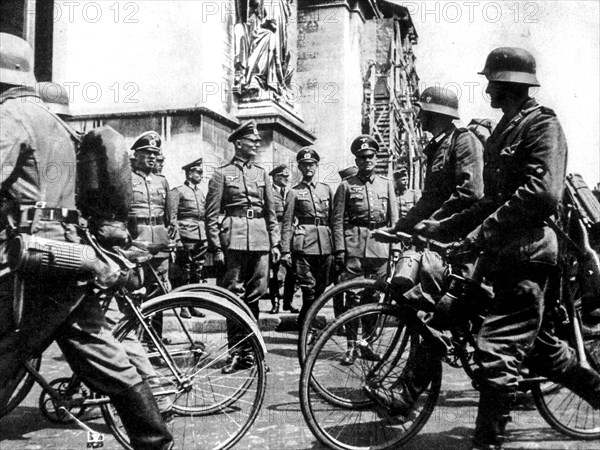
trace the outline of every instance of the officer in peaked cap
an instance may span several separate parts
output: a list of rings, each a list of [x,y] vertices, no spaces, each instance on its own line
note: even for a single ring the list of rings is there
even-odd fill
[[[355,162],[358,169],[357,174],[343,179],[335,192],[332,223],[336,268],[339,273],[339,282],[362,276],[374,278],[381,278],[385,277],[389,251],[388,245],[375,241],[371,234],[378,229],[395,223],[398,218],[397,202],[392,181],[375,173],[379,143],[370,135],[360,135],[351,143],[350,150],[355,156]],[[357,357],[376,361],[378,357],[368,344],[356,346],[358,325],[349,327],[346,331],[348,348],[342,361],[343,365],[352,365]],[[372,290],[366,289],[360,294],[355,292],[346,295],[346,308],[365,302],[376,301],[376,293]],[[365,323],[362,328],[368,330],[372,323]]]
[[[292,300],[294,295],[295,283],[295,275],[293,270],[285,269],[285,265],[280,262],[271,265],[271,272],[269,282],[269,294],[272,304],[271,314],[277,314],[279,310],[281,296],[280,291],[280,272],[285,272],[284,282],[283,305],[283,310],[289,311],[293,313],[298,313],[299,311],[292,307]],[[279,164],[268,174],[272,177],[276,216],[280,226],[280,233],[282,230],[285,202],[289,192],[288,182],[291,174],[289,167],[285,164]]]
[[[174,235],[173,229],[169,230],[170,224],[169,212],[167,206],[169,199],[169,186],[166,178],[153,172],[156,162],[156,156],[160,153],[162,142],[160,135],[154,131],[148,131],[141,134],[134,142],[131,148],[134,152],[135,160],[135,167],[132,173],[132,185],[133,197],[129,217],[129,230],[134,239],[148,242],[162,249],[150,260],[153,267],[161,279],[170,289],[169,275],[169,246],[171,239]],[[159,333],[162,328],[159,320],[155,325]]]
[[[0,404],[10,397],[22,377],[23,363],[35,354],[40,355],[53,340],[57,341],[74,371],[89,386],[109,396],[123,422],[133,447],[152,450],[170,448],[172,437],[162,419],[152,392],[133,365],[123,344],[116,340],[107,325],[101,301],[79,275],[71,277],[42,277],[38,272],[32,276],[22,274],[24,282],[23,297],[15,296],[14,302],[23,301],[22,316],[18,317],[11,293],[15,276],[2,277],[0,281],[0,380]],[[78,232],[79,212],[76,207],[76,177],[66,176],[50,179],[42,172],[50,163],[64,168],[76,161],[77,150],[73,134],[59,119],[46,110],[34,88],[33,51],[26,41],[10,34],[0,33],[0,161],[3,169],[0,173],[0,223],[5,225],[12,222],[21,234],[55,240],[58,247],[67,242],[74,244],[83,243]],[[0,261],[5,261],[5,237],[0,232]],[[76,256],[69,253],[68,258]]]
[[[339,171],[338,172],[339,175],[342,180],[350,176],[351,176],[355,175],[358,171],[358,167],[355,166],[351,166],[346,168]]]
[[[254,163],[261,139],[254,120],[243,124],[228,137],[234,148],[236,153],[230,162],[216,169],[210,181],[206,201],[206,227],[209,251],[213,253],[215,264],[224,267],[224,273],[219,282],[220,286],[225,287],[242,298],[258,320],[259,313],[259,300],[266,294],[268,287],[269,259],[274,263],[280,259],[280,232],[275,211],[275,202],[272,188],[265,170]],[[252,364],[251,355],[244,346],[234,345],[245,337],[239,331],[229,326],[229,344],[231,349],[229,363],[223,370],[224,373],[232,373]],[[218,217],[222,212],[225,216],[221,224]]]
[[[181,245],[177,250],[175,263],[173,285],[178,286],[201,282],[207,247],[205,224],[205,193],[199,188],[203,173],[202,158],[199,158],[181,167],[185,172],[186,180],[183,185],[173,188],[170,193],[169,204],[169,209],[172,226],[178,231]],[[191,307],[187,309],[181,308],[181,318],[204,317],[203,313],[198,309]]]
[[[286,202],[283,225],[282,244],[283,259],[288,267],[294,266],[298,284],[302,292],[303,301],[298,321],[301,328],[308,309],[313,303],[324,291],[330,282],[330,276],[333,250],[330,225],[332,216],[333,194],[331,187],[327,184],[316,181],[317,168],[321,157],[313,147],[305,147],[297,153],[298,168],[302,175],[302,181],[292,188]]]
[[[251,120],[243,123],[228,136],[228,141],[232,143],[242,138],[248,138],[258,141],[262,140],[258,132],[257,126],[255,120]]]
[[[399,210],[399,217],[401,218],[405,217],[407,213],[416,203],[420,197],[420,190],[409,189],[409,176],[408,169],[404,164],[394,171],[393,175],[394,179],[395,191],[397,197]]]

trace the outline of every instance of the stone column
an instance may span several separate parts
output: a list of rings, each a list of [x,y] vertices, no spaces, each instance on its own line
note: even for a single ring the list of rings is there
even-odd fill
[[[360,1],[336,0],[323,1],[307,0],[298,0],[298,61],[296,79],[299,86],[299,104],[307,127],[317,138],[316,145],[321,153],[320,181],[336,184],[339,180],[337,171],[354,164],[354,158],[349,149],[350,143],[361,131],[363,88],[362,78],[364,65],[361,59],[361,50],[365,21],[375,16],[377,12],[370,0]]]

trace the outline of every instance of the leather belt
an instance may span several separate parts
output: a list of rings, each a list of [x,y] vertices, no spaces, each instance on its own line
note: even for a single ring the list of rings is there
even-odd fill
[[[204,221],[205,220],[203,216],[201,217],[200,217],[197,215],[178,215],[178,219],[192,219],[200,221]]]
[[[352,221],[348,222],[350,226],[355,226],[367,228],[370,230],[372,230],[387,226],[387,222],[386,221],[382,222],[368,221],[362,220],[364,221]]]
[[[65,208],[49,208],[31,205],[33,206],[21,206],[21,213],[20,224],[22,225],[26,223],[35,220],[53,221],[74,224],[78,224],[80,216],[79,211]]]
[[[227,209],[224,216],[235,217],[245,217],[249,219],[253,219],[264,218],[265,216],[263,211],[255,210],[251,208],[238,208],[234,209]]]
[[[314,217],[299,217],[298,220],[298,224],[301,225],[305,225],[324,226],[328,226],[327,220],[326,218]]]
[[[136,224],[137,225],[141,225],[158,226],[160,225],[164,226],[164,218],[162,217],[146,217],[134,216],[130,216],[130,220],[133,220]]]

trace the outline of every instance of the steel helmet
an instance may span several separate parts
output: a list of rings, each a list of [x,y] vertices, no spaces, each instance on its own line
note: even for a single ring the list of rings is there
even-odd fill
[[[530,86],[540,86],[536,76],[536,64],[535,59],[531,53],[524,49],[513,47],[501,47],[493,50],[488,56],[483,70],[479,74],[485,75],[489,81],[504,82],[523,84]]]
[[[35,80],[33,61],[34,63],[33,51],[28,42],[14,35],[6,33],[0,33],[0,83],[18,86],[23,85],[31,87],[35,87],[36,79]]]
[[[415,102],[422,110],[440,114],[450,116],[456,119],[460,119],[458,109],[458,98],[455,92],[449,89],[436,86],[426,88],[421,95],[418,102]]]
[[[50,111],[60,116],[72,116],[68,94],[65,88],[60,84],[53,82],[39,82],[36,86],[36,92],[45,103]]]

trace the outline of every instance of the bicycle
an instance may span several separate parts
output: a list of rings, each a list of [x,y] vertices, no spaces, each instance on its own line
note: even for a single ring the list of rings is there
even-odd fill
[[[172,420],[169,427],[178,448],[230,449],[240,440],[256,419],[264,398],[266,387],[265,345],[256,323],[246,311],[237,305],[239,301],[230,294],[208,286],[193,286],[196,292],[184,291],[166,293],[142,303],[146,296],[142,293],[133,293],[124,288],[118,288],[114,294],[120,298],[132,314],[113,331],[119,341],[135,337],[138,342],[148,342],[148,357],[157,375],[152,386],[158,386],[154,394],[157,399],[168,399],[171,405]],[[127,436],[108,398],[94,393],[83,386],[78,378],[58,379],[48,383],[39,372],[39,363],[33,364],[25,362],[19,383],[2,412],[6,413],[19,404],[36,381],[43,387],[40,402],[49,417],[60,423],[81,416],[87,407],[99,406],[105,421],[119,443],[125,448],[130,448]],[[245,370],[226,375],[221,373],[231,351],[243,344],[246,355],[252,355],[252,363]],[[177,313],[181,307],[195,307],[205,313],[206,317],[198,320],[182,320]],[[160,314],[164,316],[163,337],[169,338],[167,345],[152,326],[153,318]],[[148,263],[149,258],[140,258],[137,263],[146,267],[159,283],[150,295],[166,290]],[[242,331],[244,338],[230,347],[227,329],[232,326]],[[214,425],[207,436],[207,425],[212,421]]]
[[[419,312],[400,297],[395,297],[397,304],[372,304],[359,306],[346,312],[325,328],[308,353],[300,380],[301,408],[306,421],[313,434],[324,444],[334,449],[395,448],[406,443],[419,432],[432,414],[441,388],[442,358],[436,359],[429,374],[431,381],[407,417],[390,417],[386,410],[373,402],[362,388],[383,386],[392,389],[398,384],[410,353],[424,343],[432,342],[430,330],[419,317]],[[569,390],[544,378],[530,374],[525,376],[521,387],[530,391],[537,409],[552,428],[571,437],[582,439],[600,439],[600,413]],[[583,339],[578,299],[573,285],[577,283],[570,272],[564,271],[561,277],[564,281],[560,299],[563,336],[576,348],[579,361],[588,361],[596,370],[600,370],[600,360],[596,357],[600,342],[597,338]],[[377,324],[373,330],[360,330],[354,346],[368,342],[381,357],[378,361],[357,360],[358,364],[348,367],[340,366],[339,361],[346,350],[346,337],[339,338],[339,332],[352,322],[359,327],[367,319]],[[453,346],[458,349],[457,356],[463,367],[470,368],[468,345],[475,346],[476,320],[464,322],[459,330],[453,331]],[[456,285],[470,286],[460,274],[451,272],[451,278]]]

